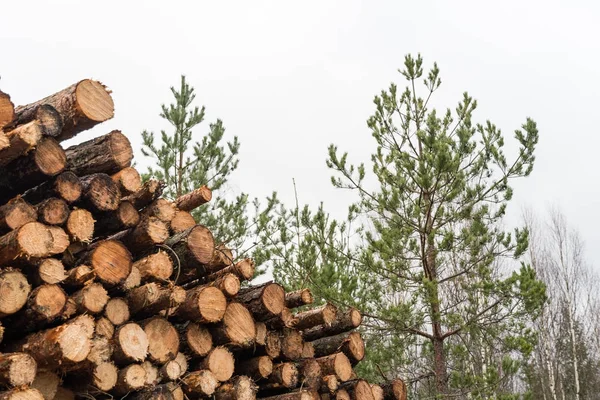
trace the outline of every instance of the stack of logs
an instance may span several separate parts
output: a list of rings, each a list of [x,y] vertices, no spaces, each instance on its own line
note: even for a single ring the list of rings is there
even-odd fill
[[[204,186],[171,202],[161,197],[163,183],[151,179],[143,184],[139,173],[131,166],[133,154],[129,139],[117,130],[65,149],[59,143],[114,116],[112,95],[100,82],[84,80],[38,102],[14,108],[10,97],[0,91],[0,337],[0,399],[63,399],[86,398],[173,399],[214,397],[219,400],[267,398],[274,400],[405,400],[406,390],[402,380],[394,380],[374,386],[354,375],[353,366],[364,358],[364,342],[356,329],[361,323],[361,314],[355,309],[342,310],[329,303],[309,309],[313,297],[308,289],[287,293],[273,281],[257,286],[241,285],[255,275],[252,259],[236,259],[226,246],[215,242],[210,230],[196,222],[190,212],[211,200],[211,191]]]

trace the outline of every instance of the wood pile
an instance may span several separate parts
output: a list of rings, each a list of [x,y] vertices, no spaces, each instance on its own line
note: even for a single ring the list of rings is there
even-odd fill
[[[0,92],[0,364],[0,400],[70,399],[79,398],[177,399],[214,397],[218,400],[267,398],[273,400],[404,400],[407,392],[401,379],[374,386],[356,376],[352,367],[364,358],[364,340],[356,330],[362,318],[356,309],[339,309],[330,303],[307,310],[313,299],[308,289],[287,293],[274,281],[252,286],[247,284],[255,272],[252,259],[237,259],[225,245],[216,243],[210,230],[195,221],[190,212],[211,200],[211,191],[204,186],[171,202],[161,197],[163,184],[153,179],[143,183],[138,172],[131,166],[133,151],[128,138],[117,130],[65,149],[60,143],[113,117],[114,107],[110,93],[99,81],[83,80],[38,102],[14,108],[9,96]]]

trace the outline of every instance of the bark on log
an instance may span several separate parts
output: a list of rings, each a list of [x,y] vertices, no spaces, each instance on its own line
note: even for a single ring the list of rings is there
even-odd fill
[[[37,222],[31,222],[0,237],[0,265],[4,265],[11,263],[15,260],[25,260],[33,258],[44,258],[49,256],[53,247],[53,236],[47,226]]]
[[[39,391],[45,399],[54,399],[61,381],[59,376],[55,373],[51,371],[46,370],[38,371],[38,372],[33,382],[30,387]]]
[[[131,167],[126,167],[110,176],[117,185],[123,195],[128,195],[133,193],[141,189],[142,185],[142,181],[141,177],[139,173],[135,168]]]
[[[117,382],[111,393],[121,396],[128,394],[128,393],[140,390],[144,387],[146,376],[145,369],[139,364],[131,364],[120,370],[119,369]]]
[[[23,198],[31,204],[35,204],[40,202],[49,197],[57,197],[61,198],[70,204],[75,202],[80,199],[82,192],[82,187],[79,179],[72,171],[66,171],[61,173],[54,178],[46,181],[39,185],[28,190],[23,194]]]
[[[37,215],[34,207],[29,204],[19,196],[12,199],[6,204],[0,207],[0,233],[4,234],[12,230],[19,228],[27,223],[36,221]]]
[[[52,197],[43,201],[35,206],[39,222],[49,225],[63,225],[67,221],[70,211],[66,202],[58,198]]]
[[[75,393],[71,390],[63,387],[59,387],[56,394],[54,398],[54,400],[75,400]]]
[[[132,270],[131,254],[123,244],[117,241],[111,240],[104,240],[95,244],[80,258],[79,265],[83,264],[91,267],[97,277],[101,282],[110,286],[117,285],[121,283],[128,277]]]
[[[92,215],[88,210],[82,209],[73,209],[70,213],[65,226],[66,231],[73,242],[87,243],[91,241],[94,233],[95,225],[95,221]]]
[[[242,375],[246,375],[250,377],[256,381],[266,378],[270,376],[273,370],[273,363],[271,359],[267,356],[259,356],[252,358],[243,360],[236,363],[235,369],[237,374]]]
[[[14,106],[9,95],[1,91],[0,92],[0,130],[6,125],[13,121],[15,113],[14,112]]]
[[[162,198],[159,198],[148,205],[140,214],[144,217],[155,217],[161,221],[168,225],[174,217],[176,212],[175,206],[170,202]]]
[[[112,118],[114,114],[114,106],[112,98],[109,91],[99,82],[87,79],[85,79],[41,100],[24,106],[19,106],[14,110],[18,118],[26,118],[21,115],[35,113],[37,108],[45,104],[52,105],[63,119],[63,126],[60,135],[56,138],[60,141],[66,140],[74,136],[80,132],[91,128],[97,124]]]
[[[186,300],[186,292],[181,288],[177,286],[162,286],[153,282],[130,290],[127,296],[129,305],[130,313],[137,318],[147,318],[155,315],[161,311],[168,310],[181,304]]]
[[[206,186],[202,186],[187,194],[181,196],[177,198],[174,202],[175,206],[179,209],[185,211],[191,211],[200,206],[209,202],[212,198],[212,193],[210,189]]]
[[[112,390],[116,385],[118,377],[118,369],[113,363],[107,362],[102,362],[96,365],[90,365],[88,369],[84,369],[76,374],[68,378],[69,387],[73,388],[80,394],[85,393],[89,395],[100,396],[105,392]]]
[[[119,131],[115,130],[107,134],[100,136],[70,147],[65,150],[69,169],[79,176],[94,174],[98,173],[113,174],[125,168],[130,166],[133,155],[133,151],[130,143],[126,136]]]
[[[108,318],[102,317],[99,317],[96,322],[95,335],[98,336],[107,338],[112,339],[115,332],[115,328]],[[110,350],[111,357],[114,350]]]
[[[380,385],[384,392],[384,396],[385,400],[407,400],[407,390],[405,382],[401,379],[393,379],[385,382]]]
[[[341,387],[349,393],[351,400],[375,400],[371,388],[370,384],[366,381],[362,379],[358,379],[353,381],[342,383]]]
[[[174,359],[178,352],[180,342],[179,341],[179,335],[175,327],[164,318],[155,317],[143,322],[142,325],[148,339],[149,346],[148,349],[148,356],[151,361],[162,364]]]
[[[116,363],[121,364],[127,364],[137,362],[143,362],[148,354],[148,349],[149,345],[148,338],[144,330],[137,324],[131,322],[118,327],[114,335],[114,352],[113,357]]]
[[[298,383],[298,370],[295,364],[286,362],[273,365],[273,370],[271,374],[268,378],[268,380],[271,384],[275,384],[271,388],[279,387],[294,388]]]
[[[215,400],[256,400],[256,393],[258,388],[251,378],[247,376],[237,376],[230,382],[224,384],[217,388],[214,394]]]
[[[39,366],[50,369],[59,369],[67,370],[76,364],[86,359],[91,349],[91,340],[94,330],[95,323],[92,317],[88,315],[83,315],[54,328],[32,334],[21,341],[11,344],[21,351],[29,353],[36,361]]]
[[[296,360],[302,358],[303,346],[303,340],[302,336],[298,330],[288,328],[284,328],[282,332],[281,341],[281,354],[282,358],[289,360]]]
[[[219,289],[214,287],[200,286],[187,291],[185,300],[177,309],[174,316],[181,320],[190,320],[201,323],[215,323],[221,321],[225,314],[227,306],[227,301],[224,295]]]
[[[275,283],[269,282],[262,285],[241,289],[236,300],[246,305],[253,315],[256,320],[263,321],[280,314],[283,310],[285,299],[285,292],[282,286]]]
[[[31,287],[26,278],[20,271],[9,268],[0,270],[0,317],[4,317],[15,313],[21,309],[26,304],[29,294],[31,291]]]
[[[209,330],[204,326],[200,325],[195,322],[191,322],[183,329],[182,336],[186,351],[194,357],[204,357],[209,353],[213,346],[212,337]]]
[[[352,368],[351,364],[349,360],[342,352],[323,357],[315,359],[320,365],[324,375],[335,375],[339,381],[344,382],[350,379],[352,374]]]
[[[123,324],[129,320],[130,316],[129,305],[124,299],[120,298],[113,297],[107,302],[105,309],[105,315],[108,320],[115,326],[119,326]]]
[[[166,240],[165,244],[173,249],[179,260],[182,268],[180,278],[182,282],[191,280],[199,276],[205,276],[212,272],[206,268],[206,264],[212,259],[214,248],[214,239],[212,234],[208,228],[200,225],[197,225],[185,231],[173,236]]]
[[[2,194],[0,197],[3,202],[25,191],[42,183],[50,177],[53,177],[62,172],[66,166],[66,159],[64,151],[54,139],[50,138],[42,138],[37,144],[36,148],[26,156],[17,159],[6,166],[5,173],[0,176],[0,189]]]
[[[158,252],[147,256],[133,263],[133,266],[137,268],[140,272],[142,280],[147,281],[167,281],[173,273],[173,263],[171,259],[165,251],[159,250]]]
[[[109,300],[108,293],[100,283],[91,283],[75,293],[71,297],[77,306],[77,313],[85,313],[96,314],[101,313]]]
[[[12,130],[20,126],[37,120],[42,126],[42,132],[44,136],[55,137],[59,136],[63,127],[63,122],[62,118],[56,109],[52,105],[45,104],[27,113],[20,112],[16,114],[14,119],[3,128],[6,130]],[[0,128],[2,127],[2,123],[0,121]]]
[[[281,337],[278,332],[268,331],[266,339],[266,344],[264,350],[265,350],[265,354],[274,359],[279,357],[281,353]]]
[[[290,308],[296,308],[311,304],[313,303],[313,297],[311,291],[308,289],[302,289],[292,292],[286,293],[285,298],[285,303],[286,307]]]
[[[0,132],[4,138],[4,142],[9,141],[9,146],[0,150],[0,166],[5,167],[20,157],[26,155],[33,149],[34,149],[41,139],[43,130],[41,124],[37,121],[32,121],[30,123],[16,127],[13,131],[7,132],[0,130]]]
[[[301,386],[317,391],[321,387],[322,381],[322,373],[321,369],[320,364],[313,359],[308,359],[298,364],[298,368],[300,375],[300,382]]]
[[[166,384],[151,386],[150,388],[140,392],[130,394],[127,398],[129,400],[178,400],[175,394],[173,386],[170,382]],[[183,396],[180,398],[183,399]]]
[[[0,392],[0,400],[45,400],[42,394],[36,389],[29,388],[25,387],[20,387],[8,391]]]
[[[351,308],[343,312],[338,310],[335,321],[330,325],[322,325],[311,328],[302,332],[305,340],[309,341],[313,341],[319,338],[327,336],[331,336],[346,332],[356,328],[362,323],[362,317],[360,313],[357,309]]]
[[[117,186],[107,174],[102,173],[98,173],[79,178],[82,185],[82,204],[88,209],[100,212],[114,211],[118,209],[120,202],[121,194]]]
[[[222,321],[212,328],[213,341],[218,345],[227,344],[232,347],[245,348],[250,348],[254,343],[254,339],[256,335],[256,331],[254,321],[251,314],[245,306],[239,303],[231,302],[227,307]]]
[[[311,342],[314,348],[316,357],[321,357],[342,351],[354,364],[360,361],[365,357],[365,349],[364,342],[359,332],[350,332],[328,337],[324,337]]]
[[[33,357],[26,353],[5,353],[0,355],[0,384],[6,386],[17,386],[28,385],[33,382],[37,372],[37,365]]]
[[[301,390],[297,391],[261,398],[260,400],[319,400],[319,396],[317,392],[312,391],[308,390]]]
[[[106,236],[125,230],[132,228],[140,223],[140,217],[138,212],[129,201],[120,201],[118,208],[114,211],[110,211],[103,213],[97,215],[97,221],[95,225],[95,236]]]
[[[142,187],[137,191],[123,198],[123,200],[130,201],[137,210],[141,210],[153,201],[161,196],[162,192],[164,188],[164,184],[156,180],[151,179],[144,183]]]
[[[122,241],[125,246],[134,254],[138,254],[146,252],[152,249],[156,245],[164,243],[169,234],[168,227],[166,224],[155,217],[146,217],[148,218],[143,218],[137,226],[126,231],[123,231],[111,236],[109,239]]]
[[[207,370],[200,370],[198,371],[191,372],[182,378],[182,388],[185,394],[191,399],[204,398],[211,396],[219,384],[219,382],[216,378],[213,373]]]
[[[170,223],[170,231],[172,235],[174,235],[184,231],[196,225],[196,222],[192,214],[186,211],[178,210],[175,214],[173,218]]]

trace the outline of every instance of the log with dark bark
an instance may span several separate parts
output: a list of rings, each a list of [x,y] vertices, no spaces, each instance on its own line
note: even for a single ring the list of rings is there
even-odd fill
[[[71,390],[63,387],[59,387],[54,398],[54,400],[75,400],[75,393]]]
[[[176,307],[181,304],[186,300],[186,292],[181,287],[169,285],[162,285],[152,282],[130,290],[127,295],[130,313],[137,318],[147,318],[157,314],[161,311],[170,309]]]
[[[169,234],[168,227],[166,224],[155,217],[147,217],[142,219],[135,227],[125,231],[123,231],[111,236],[110,239],[122,241],[127,248],[134,254],[141,254],[151,250],[157,245],[164,243]]]
[[[365,354],[365,349],[364,342],[359,332],[354,331],[349,333],[343,333],[338,335],[321,338],[311,342],[314,348],[316,357],[321,357],[342,351],[353,363],[357,363],[363,359]]]
[[[122,243],[114,240],[103,240],[92,245],[79,259],[78,265],[89,265],[99,280],[106,285],[112,286],[120,284],[128,277],[132,270],[131,254]]]
[[[179,341],[179,334],[173,325],[163,318],[158,317],[154,317],[142,322],[141,324],[148,339],[149,346],[148,349],[148,358],[153,362],[163,364],[175,358],[178,352],[180,342]]]
[[[250,377],[241,375],[234,377],[231,382],[226,383],[217,388],[214,394],[215,400],[255,400],[258,387],[256,385]]]
[[[306,359],[315,357],[315,351],[313,346],[311,342],[304,342],[303,345],[301,358]]]
[[[210,189],[206,186],[202,186],[187,194],[181,196],[177,198],[174,202],[175,206],[180,210],[187,211],[191,211],[200,206],[209,202],[212,198],[212,193]]]
[[[109,299],[107,291],[100,283],[95,282],[85,286],[85,287],[74,293],[71,297],[77,307],[77,313],[84,313],[97,314],[103,311]]]
[[[0,400],[45,400],[41,392],[36,389],[24,387],[17,388],[2,392],[0,392]]]
[[[9,201],[8,203],[0,207],[0,233],[4,234],[12,230],[19,228],[27,223],[36,221],[37,215],[34,207],[29,204],[19,196],[17,196]]]
[[[7,132],[0,130],[0,134],[2,135],[4,144],[0,151],[0,166],[5,167],[20,157],[25,155],[35,148],[41,139],[43,130],[41,124],[37,121],[32,121],[30,123],[16,127],[13,131]],[[8,142],[8,146],[6,146],[6,142]]]
[[[132,322],[120,326],[115,332],[114,337],[114,351],[113,358],[117,364],[126,364],[144,361],[148,353],[149,344],[147,335],[140,325]]]
[[[10,353],[0,354],[0,384],[4,386],[17,386],[28,385],[32,383],[36,375],[37,369],[37,365],[34,359],[29,354],[17,352],[19,353]]]
[[[220,289],[224,295],[230,298],[235,297],[238,293],[240,289],[240,279],[235,275],[231,273],[224,275],[209,283],[208,285]]]
[[[319,394],[317,392],[308,390],[299,390],[297,391],[280,394],[268,397],[263,397],[259,400],[320,400]]]
[[[91,365],[89,369],[85,369],[73,376],[67,381],[70,383],[70,387],[74,389],[79,393],[86,393],[89,395],[100,395],[113,389],[116,385],[118,378],[118,369],[113,363],[107,362],[102,362],[96,365]]]
[[[44,258],[49,256],[53,248],[53,236],[47,226],[37,222],[30,222],[0,237],[0,265],[5,265],[12,263],[16,260],[25,260],[33,258]]]
[[[127,396],[127,400],[177,400],[174,394],[172,385],[168,384],[163,384],[161,385],[151,386],[147,389],[140,392],[132,393]]]
[[[215,343],[220,345],[225,344],[233,347],[244,348],[250,348],[254,343],[256,332],[254,321],[251,314],[245,306],[236,302],[230,302],[227,306],[225,313],[221,322],[212,327],[212,336]]]
[[[98,214],[96,219],[95,228],[95,236],[106,236],[125,230],[132,228],[139,224],[140,220],[140,217],[138,212],[129,201],[121,201],[117,209],[116,210]]]
[[[307,359],[297,364],[300,376],[300,386],[308,388],[314,390],[319,390],[321,386],[322,382],[322,373],[321,369],[320,364],[313,359]]]
[[[128,394],[128,393],[140,390],[144,387],[146,376],[145,369],[139,364],[131,364],[119,370],[117,382],[111,392],[121,397]]]
[[[105,316],[113,325],[118,326],[122,325],[130,319],[130,315],[129,306],[126,300],[122,298],[114,297],[107,302],[105,309]]]
[[[308,289],[302,289],[292,292],[286,293],[285,298],[285,303],[286,307],[291,308],[296,308],[311,304],[313,303],[313,297],[311,291]]]
[[[26,303],[29,295],[31,291],[31,287],[24,274],[17,270],[10,268],[7,268],[0,270],[0,317],[11,315],[19,311]]]
[[[151,179],[144,183],[142,187],[137,191],[123,198],[123,200],[130,201],[137,210],[141,210],[153,201],[160,197],[164,188],[164,184],[156,180]]]
[[[171,259],[165,251],[161,250],[155,253],[142,258],[134,262],[133,266],[135,266],[140,272],[143,281],[167,281],[173,272],[173,263]]]
[[[205,276],[214,271],[207,270],[206,265],[212,258],[214,247],[214,239],[212,234],[209,229],[201,225],[197,225],[189,229],[173,236],[166,240],[165,244],[173,249],[180,262],[181,268],[180,282],[184,282],[192,280],[199,276]]]
[[[405,382],[401,379],[390,380],[385,382],[380,385],[384,392],[384,400],[407,400],[407,390]]]
[[[27,112],[21,112],[17,113],[12,121],[3,128],[9,131],[16,128],[21,125],[29,123],[33,121],[38,121],[42,127],[42,132],[44,136],[55,137],[59,136],[63,127],[63,122],[62,118],[56,109],[47,103]],[[2,124],[0,121],[0,129]]]
[[[17,342],[11,343],[10,348],[15,348],[16,351],[21,351],[29,353],[36,361],[40,367],[51,369],[60,369],[66,371],[86,359],[91,349],[91,340],[94,330],[95,323],[92,317],[88,315],[83,315],[69,321],[60,326],[32,334]]]
[[[171,221],[174,217],[176,212],[175,206],[170,202],[165,199],[159,198],[148,205],[140,214],[144,217],[155,217],[159,220],[169,225]]]
[[[102,173],[95,173],[97,174],[88,175],[80,178],[82,186],[82,203],[87,209],[98,212],[114,211],[118,209],[120,202],[121,194],[117,186],[112,180],[109,175]]]
[[[50,197],[57,197],[61,198],[70,204],[80,199],[82,192],[82,187],[79,179],[72,171],[66,171],[61,173],[54,178],[46,181],[35,187],[28,190],[23,194],[23,198],[31,204],[36,204]]]
[[[180,320],[190,320],[201,323],[215,323],[221,321],[225,314],[227,306],[227,301],[224,295],[218,288],[206,286],[201,286],[187,290],[185,300],[177,309],[173,316]]]
[[[71,211],[65,225],[65,230],[68,234],[71,240],[71,241],[81,243],[89,243],[92,239],[95,227],[95,221],[91,213],[87,210],[78,208]]]
[[[307,330],[303,331],[303,336],[305,340],[312,341],[322,337],[336,335],[342,333],[347,332],[360,326],[362,319],[360,312],[357,309],[351,308],[349,310],[343,311],[338,310],[335,321],[332,322],[331,325],[324,325],[316,326]]]
[[[170,223],[170,231],[172,235],[174,235],[184,231],[196,225],[196,222],[194,218],[191,213],[187,212],[188,211],[177,210],[173,218]]]
[[[182,388],[185,394],[191,399],[205,398],[211,396],[215,391],[219,383],[213,373],[207,370],[200,370],[198,371],[194,371],[189,373],[181,379]]]
[[[282,358],[289,360],[296,360],[302,358],[303,346],[303,340],[302,336],[298,330],[288,328],[284,328],[281,335],[281,354]]]
[[[263,321],[280,314],[284,308],[285,296],[285,292],[282,286],[275,283],[270,282],[257,286],[241,289],[236,299],[238,301],[246,305],[253,315],[256,320]]]
[[[130,143],[126,136],[119,131],[115,130],[105,135],[97,137],[70,147],[65,150],[68,164],[68,168],[79,176],[88,175],[98,173],[114,174],[123,169],[130,166],[133,155],[133,151]]]
[[[279,357],[281,353],[281,337],[279,333],[274,331],[268,331],[266,337],[266,343],[264,349],[265,354],[274,359]]]
[[[190,355],[196,357],[204,357],[209,353],[213,346],[212,337],[209,330],[206,327],[195,322],[190,322],[183,330],[182,337],[185,348]]]
[[[142,181],[141,177],[139,173],[135,168],[131,167],[126,167],[110,176],[117,185],[123,195],[128,195],[133,193],[141,189],[142,185]]]
[[[6,125],[13,121],[15,113],[14,112],[14,106],[9,95],[1,91],[0,92],[0,130]]]
[[[352,368],[351,364],[349,360],[343,353],[339,352],[334,354],[322,357],[315,359],[321,367],[323,375],[335,375],[339,381],[344,382],[350,379],[352,375]]]
[[[236,374],[242,375],[246,375],[250,377],[256,381],[266,378],[272,374],[273,368],[273,363],[270,357],[266,356],[258,356],[250,359],[246,359],[240,362],[236,362],[235,371],[236,369]]]
[[[0,198],[3,202],[27,190],[40,184],[49,178],[53,177],[62,172],[66,166],[66,159],[64,151],[54,139],[50,138],[42,138],[37,144],[36,148],[26,156],[17,159],[6,166],[5,173],[0,176]]]
[[[66,223],[70,212],[69,208],[66,202],[59,198],[51,197],[34,206],[37,212],[38,221],[48,225],[62,225]]]
[[[39,101],[24,106],[20,106],[15,109],[16,118],[28,119],[27,115],[34,114],[41,105],[48,104],[55,108],[62,118],[63,122],[63,126],[60,135],[56,138],[60,141],[66,140],[74,136],[80,132],[91,128],[97,124],[112,118],[114,114],[114,106],[112,98],[109,91],[99,82],[87,79],[81,81]]]

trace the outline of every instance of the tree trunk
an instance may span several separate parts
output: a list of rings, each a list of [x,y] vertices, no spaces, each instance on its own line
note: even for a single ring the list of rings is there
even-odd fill
[[[19,228],[27,223],[36,221],[37,215],[34,207],[33,207],[25,201],[19,196],[17,196],[9,201],[8,203],[0,207],[0,233],[4,234],[12,230]]]
[[[147,318],[155,315],[164,310],[168,310],[172,308],[176,307],[186,301],[186,293],[181,287],[175,286],[163,286],[152,282],[130,290],[127,296],[131,315],[137,318]]]
[[[350,331],[361,325],[362,317],[359,311],[353,308],[350,308],[344,312],[338,311],[335,321],[329,325],[322,325],[311,328],[302,332],[305,340],[312,341],[322,337],[331,336]]]
[[[187,372],[188,368],[188,364],[186,356],[183,353],[179,352],[174,359],[164,364],[161,370],[161,376],[166,379],[172,381],[177,381]]]
[[[205,398],[211,396],[215,391],[219,384],[219,382],[216,378],[213,373],[207,370],[198,370],[200,371],[195,371],[188,374],[182,378],[182,388],[185,394],[191,399]]]
[[[112,98],[109,91],[99,82],[87,79],[81,81],[39,101],[25,106],[20,106],[15,109],[16,118],[28,119],[27,115],[36,113],[37,108],[45,104],[52,105],[63,119],[63,126],[60,134],[56,139],[62,141],[71,138],[80,132],[87,130],[99,123],[112,118],[114,114],[114,106]]]
[[[313,304],[313,297],[311,291],[308,289],[302,289],[292,292],[286,293],[285,298],[285,303],[286,307],[291,308],[289,309],[301,307],[305,305]]]
[[[70,204],[79,200],[82,193],[82,187],[79,179],[72,171],[65,171],[56,176],[54,179],[47,180],[39,185],[28,190],[23,194],[23,198],[31,204],[36,204],[50,197],[56,197],[61,198]]]
[[[146,360],[141,364],[144,369],[146,373],[145,384],[146,387],[151,387],[159,384],[161,380],[161,374],[157,366],[156,366],[150,361]]]
[[[208,203],[212,197],[212,193],[210,189],[205,186],[201,186],[201,187],[187,194],[181,196],[177,198],[174,202],[175,205],[179,210],[188,211],[188,212],[193,210],[201,205]]]
[[[65,252],[69,246],[70,242],[69,238],[66,232],[62,228],[55,226],[46,225],[46,228],[50,231],[52,238],[52,246],[49,252],[49,256],[57,255]]]
[[[102,173],[98,173],[79,178],[82,185],[82,203],[87,209],[102,213],[102,212],[113,211],[118,209],[120,202],[121,194],[117,186],[107,174]]]
[[[129,201],[121,201],[116,211],[108,211],[104,213],[98,214],[95,226],[95,236],[99,237],[111,235],[121,231],[127,230],[134,227],[140,223],[140,216],[138,212]]]
[[[301,387],[305,387],[316,391],[321,387],[322,381],[322,373],[321,369],[320,364],[313,359],[308,359],[299,363],[298,362],[301,380],[300,383]]]
[[[100,395],[101,393],[110,391],[116,386],[119,372],[117,368],[113,363],[107,362],[103,362],[96,365],[92,365],[89,369],[85,369],[72,376],[69,382],[71,387],[77,390],[78,393],[88,393],[96,395]]]
[[[22,268],[27,274],[28,280],[36,286],[39,286],[45,284],[57,284],[63,282],[67,277],[65,269],[63,264],[60,260],[51,258],[32,260],[29,261],[29,266]]]
[[[328,337],[324,337],[311,342],[314,348],[316,358],[342,351],[354,364],[360,361],[364,358],[365,352],[364,342],[359,332],[344,333]]]
[[[110,176],[117,185],[123,195],[129,195],[136,192],[142,188],[142,179],[139,173],[135,168],[131,167],[126,167]]]
[[[90,283],[95,279],[96,275],[93,269],[86,265],[80,265],[76,267],[71,269],[67,272],[67,276],[64,282],[64,286],[70,289],[78,289]]]
[[[256,332],[255,341],[256,345],[262,346],[266,346],[267,329],[266,325],[262,322],[255,322],[255,328]]]
[[[118,327],[114,335],[114,353],[113,357],[116,363],[121,364],[126,364],[144,361],[148,353],[148,349],[149,345],[148,338],[144,330],[136,323],[131,322]]]
[[[170,231],[173,236],[184,231],[191,228],[197,224],[193,216],[188,211],[177,210],[173,218],[170,223]]]
[[[384,398],[387,400],[407,400],[407,389],[406,385],[404,381],[400,379],[393,379],[395,380],[386,381],[380,385],[384,392]]]
[[[24,387],[19,387],[21,388],[17,388],[2,392],[0,392],[0,400],[45,400],[41,392],[36,389]]]
[[[177,400],[173,392],[172,385],[168,384],[164,384],[160,385],[154,386],[148,389],[141,392],[136,393],[132,393],[127,396],[127,400]]]
[[[335,393],[338,389],[339,385],[339,381],[335,375],[325,375],[322,379],[321,392],[326,392],[331,394]]]
[[[261,398],[261,400],[319,400],[320,398],[317,392],[306,390],[301,390],[267,397]]]
[[[30,385],[34,380],[37,370],[37,365],[33,357],[26,353],[6,353],[4,354],[0,354],[0,384],[7,386],[15,386]]]
[[[164,188],[164,184],[156,180],[148,180],[139,190],[123,198],[123,200],[129,201],[137,210],[141,210],[153,201],[161,196],[162,192]]]
[[[44,258],[50,256],[53,248],[53,237],[48,227],[37,222],[30,222],[17,229],[10,232],[0,238],[0,265],[12,264],[16,260],[26,260],[32,258]]]
[[[52,197],[43,201],[35,206],[37,213],[38,221],[47,225],[62,225],[66,223],[70,212],[68,205],[64,200]]]
[[[297,360],[302,357],[303,347],[304,342],[302,336],[298,330],[288,328],[284,328],[281,337],[281,352],[282,358],[289,360]]]
[[[273,366],[273,370],[271,374],[268,378],[268,381],[274,386],[270,386],[269,389],[280,387],[293,388],[297,386],[298,382],[298,370],[295,364],[287,362],[276,364]],[[263,385],[266,387],[268,385]]]
[[[15,313],[21,309],[26,304],[31,288],[25,276],[19,271],[11,268],[8,268],[0,270],[0,286],[1,290],[0,303],[0,317],[4,317]]]
[[[250,348],[254,343],[254,339],[256,335],[256,331],[254,321],[250,312],[240,303],[232,302],[227,305],[222,321],[217,324],[211,330],[212,332],[213,342],[219,345],[226,344],[234,347],[243,348]]]
[[[224,275],[231,273],[235,274],[241,281],[246,281],[252,279],[254,275],[255,269],[255,265],[253,260],[249,259],[245,259],[233,265],[227,267],[221,270],[215,272],[203,278],[202,280],[207,281],[213,281]]]
[[[285,298],[285,292],[282,286],[275,283],[269,282],[258,286],[241,289],[236,299],[238,301],[246,305],[256,320],[263,321],[280,314],[284,308]]]
[[[95,228],[95,221],[92,215],[88,210],[82,209],[75,209],[70,212],[65,227],[65,229],[72,241],[78,243],[88,243],[92,240]]]
[[[148,350],[148,356],[151,361],[161,364],[163,364],[176,358],[179,347],[179,334],[173,325],[163,318],[158,317],[154,317],[142,322],[143,329],[147,336],[149,345]]]
[[[41,139],[43,130],[41,124],[37,121],[32,121],[30,123],[16,127],[15,129],[9,132],[1,131],[0,132],[4,138],[4,144],[8,141],[9,145],[8,146],[4,145],[2,149],[0,149],[0,166],[4,167],[10,164],[10,163],[34,149]]]

